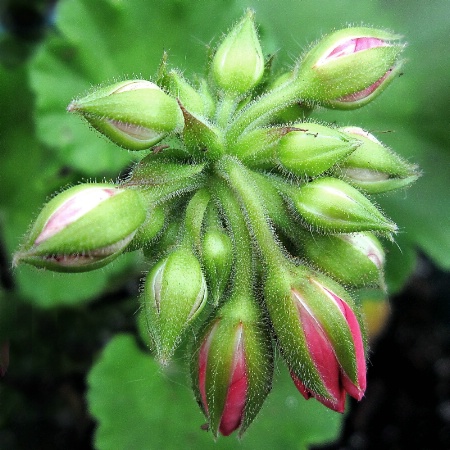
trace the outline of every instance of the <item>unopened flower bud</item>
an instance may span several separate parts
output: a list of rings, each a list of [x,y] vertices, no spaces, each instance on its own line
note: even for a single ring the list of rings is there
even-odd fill
[[[215,80],[218,86],[225,91],[231,92],[239,95],[248,91],[257,85],[263,76],[264,70],[264,60],[260,44],[254,24],[253,13],[250,9],[242,20],[233,28],[220,44],[214,56],[212,69]]]
[[[368,28],[349,28],[332,33],[321,40],[306,56],[302,62],[297,78],[307,85],[307,94],[314,100],[334,106],[341,104],[348,108],[361,106],[374,98],[377,91],[385,88],[399,68],[398,57],[403,48],[402,44],[393,43],[400,38],[385,31]]]
[[[194,350],[191,370],[195,395],[209,422],[209,427],[215,437],[219,434],[226,436],[238,429],[241,436],[256,416],[271,388],[273,373],[273,352],[269,335],[253,302],[246,299],[242,302],[231,300],[223,306],[216,317],[207,325],[202,337],[198,342],[198,348]]]
[[[333,233],[347,233],[363,231],[375,231],[391,233],[396,231],[397,226],[384,216],[371,201],[356,189],[338,178],[324,177],[315,180],[302,186],[290,195],[295,210],[301,215],[301,219],[307,224],[317,229]]]
[[[314,177],[326,171],[346,156],[352,153],[360,144],[358,140],[350,138],[336,129],[315,123],[296,123],[290,132],[285,135],[276,146],[277,161],[281,167],[294,174],[301,177]]]
[[[228,282],[231,272],[233,260],[233,245],[229,236],[225,233],[216,229],[210,229],[205,232],[202,243],[202,256],[210,288],[211,295],[216,305],[224,292]]]
[[[205,305],[207,297],[207,285],[199,261],[189,249],[179,248],[155,265],[146,277],[143,298],[143,306],[152,340],[159,360],[163,364],[167,364],[179,344],[184,332],[189,325],[198,315]]]
[[[144,80],[133,80],[118,83],[101,89],[81,99],[72,101],[67,109],[71,112],[79,113],[95,128],[119,146],[132,150],[141,150],[146,149],[156,144],[169,134],[181,130],[183,126],[183,116],[176,100],[165,93],[154,83]]]
[[[407,186],[416,180],[419,176],[416,166],[408,163],[399,156],[384,146],[373,135],[358,127],[346,127],[339,129],[343,132],[360,140],[361,144],[359,148],[342,161],[336,169],[334,173],[354,186],[372,194],[379,193],[400,188]]]
[[[266,286],[266,302],[278,341],[292,377],[298,389],[306,399],[314,397],[326,406],[338,412],[343,412],[345,407],[345,396],[346,392],[358,400],[362,399],[366,386],[366,368],[363,339],[359,322],[352,308],[352,302],[341,286],[326,277],[314,273],[305,268],[298,268],[288,277],[280,278],[273,274],[269,275]]]
[[[107,264],[119,255],[129,243],[146,217],[146,211],[141,196],[136,190],[119,188],[112,184],[86,184],[73,187],[53,198],[41,211],[22,249],[15,255],[14,264],[23,262],[57,271],[70,272],[78,272],[96,269]]]
[[[303,245],[303,250],[306,257],[318,268],[343,284],[358,287],[370,284],[379,284],[383,285],[383,272],[385,256],[383,248],[379,240],[372,234],[368,232],[360,233],[332,235],[315,235],[304,240]]]

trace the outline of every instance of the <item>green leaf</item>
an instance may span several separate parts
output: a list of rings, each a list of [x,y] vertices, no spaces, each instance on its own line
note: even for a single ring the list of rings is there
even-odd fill
[[[235,449],[238,445],[241,450],[286,448],[305,449],[308,444],[323,442],[337,438],[343,416],[330,411],[314,400],[306,402],[297,391],[284,368],[281,379],[276,380],[274,389],[260,415],[239,444],[236,437],[220,438],[214,445],[212,436],[199,428],[205,421],[186,382],[185,375],[175,366],[170,366],[164,371],[149,355],[139,350],[133,337],[129,335],[118,335],[110,341],[88,376],[89,391],[87,396],[90,410],[98,422],[95,439],[96,447],[101,450],[117,448],[135,450],[195,448]]]

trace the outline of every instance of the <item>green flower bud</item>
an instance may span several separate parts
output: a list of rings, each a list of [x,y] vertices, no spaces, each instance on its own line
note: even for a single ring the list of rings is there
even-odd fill
[[[92,270],[107,264],[119,255],[131,241],[137,230],[146,218],[146,211],[141,197],[138,191],[129,189],[122,189],[112,184],[88,184],[73,187],[53,198],[41,211],[22,248],[15,256],[14,265],[23,262],[56,271],[69,272],[78,272]]]
[[[325,37],[309,52],[301,63],[297,76],[306,88],[307,97],[323,103],[335,105],[336,101],[349,104],[356,101],[359,107],[363,105],[359,102],[369,96],[375,97],[373,93],[381,87],[385,88],[392,79],[390,75],[393,70],[394,66],[398,66],[398,58],[404,46],[393,42],[399,39],[400,37],[381,30],[362,28],[349,28],[337,31]]]
[[[224,292],[228,282],[231,272],[233,260],[233,245],[229,236],[225,233],[216,229],[211,229],[206,231],[203,237],[202,248],[202,253],[203,261],[208,280],[208,284],[210,287],[210,291],[215,304],[217,305]]]
[[[362,231],[375,231],[391,233],[396,231],[396,225],[389,220],[372,204],[370,200],[353,187],[341,180],[329,177],[325,177],[313,181],[302,186],[290,195],[295,210],[300,213],[302,220],[307,224],[319,230],[331,233],[348,233]]]
[[[372,194],[379,193],[400,188],[407,186],[416,180],[419,176],[416,166],[410,164],[384,146],[373,135],[358,127],[344,127],[339,130],[351,136],[357,137],[361,142],[361,146],[354,152],[342,161],[336,169],[335,174],[354,186]]]
[[[262,78],[264,71],[264,60],[261,48],[255,27],[253,18],[254,14],[250,9],[242,20],[232,29],[219,46],[213,58],[212,67],[214,78],[218,86],[225,91],[231,92],[239,95],[248,91],[257,85]]]
[[[343,158],[353,152],[360,144],[358,140],[350,138],[337,130],[329,127],[313,123],[298,123],[293,125],[293,130],[285,135],[280,141],[276,147],[277,158],[280,166],[290,172],[301,177],[314,177],[324,172],[330,168]]]
[[[197,259],[189,249],[179,248],[155,265],[146,277],[142,304],[147,321],[150,333],[158,358],[162,364],[167,364],[179,344],[184,332],[189,325],[197,316],[205,305],[207,297],[207,288],[200,264]]]
[[[144,80],[134,80],[118,83],[99,90],[79,100],[74,100],[67,108],[69,112],[78,112],[95,128],[119,146],[132,150],[141,150],[146,149],[156,144],[169,134],[181,130],[183,126],[183,116],[176,100],[165,93],[154,83]]]
[[[301,244],[305,255],[318,268],[343,284],[356,287],[360,287],[371,284],[376,285],[384,285],[383,276],[383,270],[385,257],[383,248],[380,242],[373,234],[367,232],[363,233],[332,235],[318,235],[310,236]]]
[[[191,370],[194,392],[198,402],[209,421],[209,427],[215,437],[219,434],[227,436],[238,428],[240,437],[255,418],[271,388],[273,373],[273,351],[269,334],[256,307],[254,300],[241,297],[236,297],[229,300],[219,311],[212,321],[207,323],[201,338],[193,352]]]

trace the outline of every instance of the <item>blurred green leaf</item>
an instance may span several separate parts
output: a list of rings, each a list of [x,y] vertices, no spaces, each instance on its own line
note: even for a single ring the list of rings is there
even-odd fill
[[[138,450],[196,448],[235,449],[238,445],[241,450],[286,448],[293,449],[305,449],[307,444],[325,442],[336,438],[343,416],[329,410],[314,400],[307,401],[298,393],[284,368],[282,374],[277,374],[274,389],[260,415],[239,444],[236,437],[220,438],[215,444],[211,435],[199,429],[205,421],[187,384],[184,374],[180,374],[176,366],[163,370],[150,355],[138,349],[133,337],[129,335],[118,335],[110,341],[88,376],[89,389],[88,394],[89,409],[98,421],[95,441],[97,448],[104,450],[116,448]]]

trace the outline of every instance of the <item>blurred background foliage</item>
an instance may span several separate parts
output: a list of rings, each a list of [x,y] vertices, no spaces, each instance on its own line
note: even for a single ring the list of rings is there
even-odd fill
[[[409,45],[404,53],[408,60],[402,76],[373,104],[354,112],[317,111],[313,118],[366,128],[422,170],[423,176],[409,190],[377,196],[377,201],[401,228],[395,243],[388,243],[386,275],[390,293],[398,293],[417,270],[418,253],[442,271],[450,270],[450,97],[448,44],[450,5],[446,0],[423,1],[417,0],[285,0],[277,3],[269,0],[222,0],[189,2],[184,0],[34,0],[4,0],[0,5],[0,233],[1,240],[0,303],[0,364],[6,365],[6,342],[10,345],[10,367],[0,386],[0,449],[83,448],[117,449],[237,448],[236,438],[220,439],[216,444],[199,428],[204,420],[190,392],[182,349],[176,362],[165,371],[156,365],[138,336],[137,319],[139,281],[144,268],[139,254],[126,255],[105,269],[86,274],[53,274],[22,266],[11,271],[11,256],[41,206],[54,192],[82,180],[114,179],[125,173],[137,156],[114,146],[64,110],[70,101],[99,84],[134,77],[153,78],[165,50],[169,55],[169,64],[192,78],[206,68],[208,51],[248,6],[254,8],[264,51],[276,55],[274,71],[288,69],[309,44],[330,30],[352,24],[386,28],[404,35]],[[310,444],[337,439],[343,418],[327,410],[316,402],[304,402],[291,383],[281,362],[277,367],[273,391],[260,416],[239,445],[241,449],[305,448]],[[374,323],[386,317],[386,310],[368,305]]]

